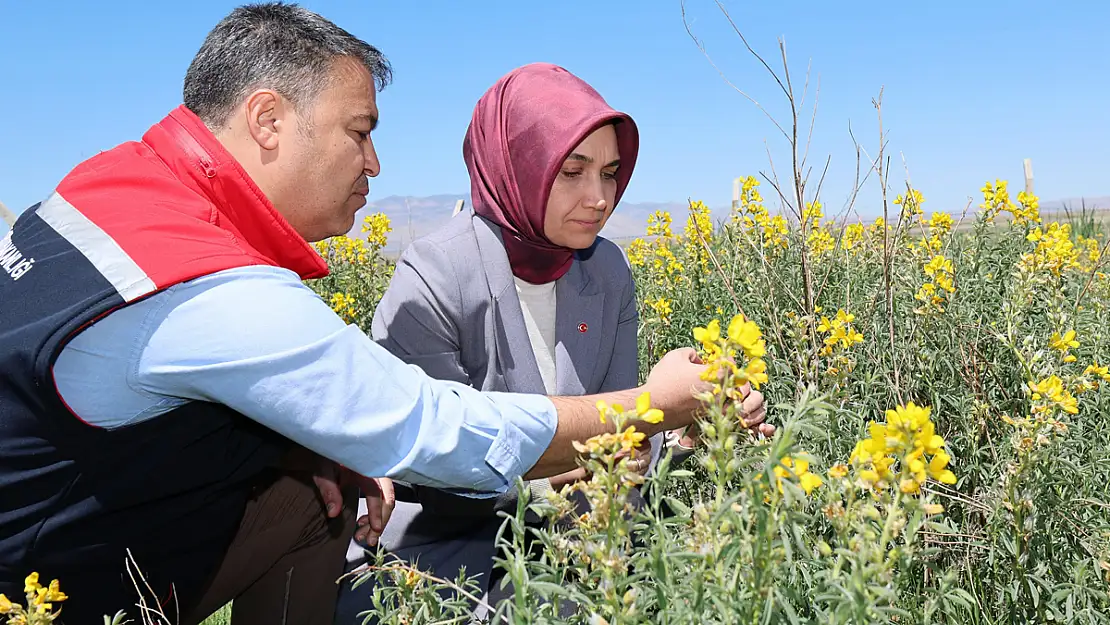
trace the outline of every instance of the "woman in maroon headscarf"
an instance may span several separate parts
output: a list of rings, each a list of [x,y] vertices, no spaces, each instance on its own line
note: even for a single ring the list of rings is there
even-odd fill
[[[432,375],[485,390],[560,395],[583,395],[636,387],[638,381],[637,310],[630,265],[619,247],[599,235],[630,182],[638,151],[638,130],[631,117],[610,107],[593,88],[560,66],[538,63],[518,68],[497,81],[479,100],[462,146],[470,177],[473,211],[460,213],[438,231],[413,242],[402,255],[372,323],[372,336],[392,353]],[[397,503],[380,543],[381,547],[444,578],[453,579],[464,564],[469,575],[477,575],[495,603],[497,589],[489,587],[501,510],[516,511],[516,492],[494,499],[469,497],[431,488],[397,484]],[[365,585],[342,593],[336,623],[352,623],[360,610],[368,609],[371,592]],[[528,483],[530,497],[585,477],[582,469]],[[660,450],[661,434],[627,461],[644,474]],[[363,561],[366,554],[353,545],[350,560],[353,567]]]

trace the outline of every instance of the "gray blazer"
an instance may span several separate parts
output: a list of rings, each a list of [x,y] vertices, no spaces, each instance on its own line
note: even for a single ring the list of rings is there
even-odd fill
[[[432,377],[465,383],[481,390],[547,394],[532,350],[499,227],[467,210],[453,217],[443,228],[413,242],[401,255],[388,288],[376,310],[372,324],[372,337],[398,358],[420,367]],[[632,274],[622,249],[600,237],[592,248],[579,252],[569,271],[556,282],[556,395],[574,396],[634,388],[638,382],[638,319]],[[497,510],[515,511],[516,490],[493,499],[475,499],[417,485],[400,485],[399,501],[380,543],[389,550],[464,537],[493,520],[498,523]],[[653,437],[652,460],[657,460],[662,444],[662,434]]]
[[[418,366],[432,377],[460,382],[485,391],[546,394],[530,342],[499,227],[467,210],[433,233],[414,241],[401,255],[388,288],[376,310],[371,331],[373,338],[398,358]],[[633,281],[628,261],[619,246],[600,237],[592,248],[579,252],[569,271],[556,282],[556,395],[580,395],[632,388],[638,384],[638,320]],[[483,587],[488,580],[496,553],[496,534],[503,521],[497,511],[516,512],[516,489],[496,498],[479,499],[456,495],[434,488],[398,483],[398,502],[379,542],[382,549],[447,579],[454,579],[463,565],[469,575],[482,574]],[[361,622],[358,613],[369,608],[372,591],[366,585],[352,590],[345,584],[341,590],[335,623],[342,624]],[[353,540],[347,553],[348,571],[368,561],[370,555]],[[658,461],[663,435],[653,436],[651,468]],[[490,588],[490,601],[512,590]],[[360,502],[360,515],[366,513],[364,500]]]

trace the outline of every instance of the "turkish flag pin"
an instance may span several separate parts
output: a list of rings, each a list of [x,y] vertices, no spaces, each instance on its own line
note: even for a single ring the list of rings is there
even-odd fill
[[[578,331],[581,333],[586,333],[588,329],[588,325],[585,323],[580,323],[578,327]]]

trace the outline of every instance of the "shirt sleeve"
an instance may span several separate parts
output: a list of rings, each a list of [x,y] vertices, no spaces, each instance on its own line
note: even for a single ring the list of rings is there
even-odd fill
[[[292,272],[270,267],[252,267],[225,271],[174,287],[146,325],[151,329],[132,382],[147,393],[225,404],[287,437],[366,476],[385,476],[478,497],[492,496],[512,488],[513,482],[536,462],[554,436],[557,420],[555,407],[546,396],[480,392],[464,384],[430,378],[417,367],[403,363],[353,325],[347,325]]]

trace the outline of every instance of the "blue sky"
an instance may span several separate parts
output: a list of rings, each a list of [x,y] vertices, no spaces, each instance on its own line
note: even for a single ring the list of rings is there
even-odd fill
[[[960,211],[987,179],[1008,178],[1015,191],[1021,186],[1023,157],[1033,159],[1038,194],[1046,199],[1110,195],[1110,56],[1101,42],[1110,19],[1110,2],[873,2],[733,2],[726,5],[754,47],[778,66],[777,38],[785,38],[795,85],[801,90],[807,64],[813,64],[808,106],[819,78],[820,96],[810,156],[815,183],[826,158],[832,158],[822,195],[829,213],[845,206],[857,163],[848,125],[872,155],[879,139],[872,99],[884,87],[884,115],[896,188],[908,174],[927,199],[925,209]],[[420,2],[320,1],[301,2],[381,48],[394,66],[395,82],[378,97],[383,120],[374,138],[384,165],[382,175],[372,182],[372,197],[465,193],[469,187],[461,156],[461,141],[475,101],[492,82],[514,67],[538,60],[563,65],[595,86],[612,105],[633,115],[642,130],[641,154],[627,197],[631,201],[703,200],[712,205],[727,205],[734,176],[768,171],[768,148],[781,175],[790,175],[786,145],[769,120],[723,81],[685,32],[677,0],[525,2],[424,0]],[[17,212],[49,193],[58,179],[81,160],[141,134],[181,100],[181,77],[208,30],[237,3],[216,1],[59,3],[0,0],[0,147],[0,200]],[[712,0],[687,0],[687,12],[694,29],[726,76],[779,116],[786,112],[785,101],[765,71],[749,56]],[[878,188],[865,188],[855,208],[866,218],[877,214]]]

